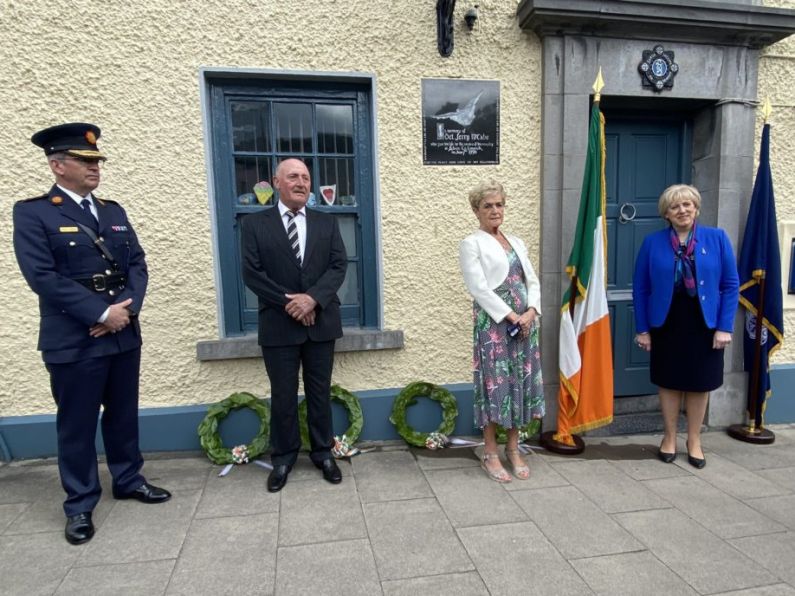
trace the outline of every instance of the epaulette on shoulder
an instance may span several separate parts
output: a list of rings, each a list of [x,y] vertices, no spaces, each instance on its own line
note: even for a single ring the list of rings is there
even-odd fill
[[[94,197],[99,203],[103,205],[108,203],[118,205],[117,201],[104,198],[97,197],[95,194]]]
[[[21,199],[20,202],[27,202],[45,199],[49,196],[47,193],[41,195],[24,199]]]

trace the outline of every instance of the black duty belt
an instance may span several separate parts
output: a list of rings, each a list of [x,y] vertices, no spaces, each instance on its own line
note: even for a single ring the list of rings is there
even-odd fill
[[[73,279],[77,282],[89,289],[99,293],[120,291],[124,289],[127,281],[126,275],[122,273],[113,273],[109,274],[95,274],[89,277]]]

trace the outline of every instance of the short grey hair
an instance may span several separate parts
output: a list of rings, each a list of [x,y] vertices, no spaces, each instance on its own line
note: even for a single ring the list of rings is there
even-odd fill
[[[507,198],[503,185],[495,180],[491,179],[491,180],[482,181],[470,191],[468,196],[470,205],[473,210],[474,211],[478,210],[482,200],[488,196],[495,195],[499,195],[504,204]]]

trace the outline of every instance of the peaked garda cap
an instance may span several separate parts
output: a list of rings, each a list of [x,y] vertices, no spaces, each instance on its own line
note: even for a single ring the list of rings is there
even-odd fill
[[[87,123],[68,123],[47,128],[35,133],[31,138],[32,143],[43,149],[46,155],[58,152],[64,152],[70,155],[87,158],[106,159],[104,155],[99,151],[96,143],[101,134],[100,128],[95,125]]]

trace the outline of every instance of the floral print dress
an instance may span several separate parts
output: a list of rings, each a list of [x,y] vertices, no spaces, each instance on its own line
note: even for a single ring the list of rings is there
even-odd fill
[[[473,368],[474,374],[474,424],[479,430],[493,421],[506,429],[523,427],[533,419],[543,417],[545,405],[543,393],[538,324],[534,320],[528,337],[524,340],[518,335],[512,338],[507,334],[508,319],[496,323],[475,300],[473,304],[474,338]],[[522,267],[519,259],[512,248],[506,250],[509,262],[509,271],[505,280],[494,291],[514,312],[523,313],[528,309],[526,288]]]

